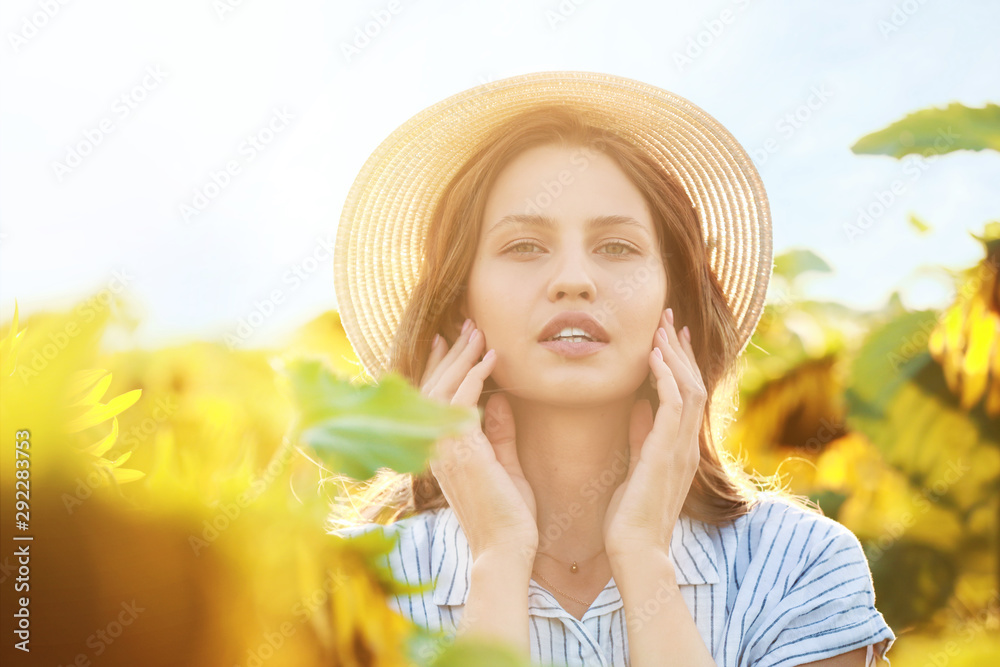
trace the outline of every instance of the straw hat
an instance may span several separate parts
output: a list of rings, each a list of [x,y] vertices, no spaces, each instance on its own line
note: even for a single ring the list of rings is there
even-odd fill
[[[342,322],[352,347],[370,376],[380,378],[388,368],[387,351],[419,276],[427,227],[438,201],[449,182],[491,131],[514,115],[542,105],[571,104],[585,113],[592,123],[641,147],[680,181],[697,210],[709,251],[710,265],[723,288],[737,323],[742,353],[759,320],[772,267],[770,212],[763,184],[748,154],[722,125],[688,100],[648,84],[609,74],[575,71],[530,73],[479,85],[436,103],[413,116],[384,140],[366,161],[349,192],[339,223],[334,256],[335,289]]]

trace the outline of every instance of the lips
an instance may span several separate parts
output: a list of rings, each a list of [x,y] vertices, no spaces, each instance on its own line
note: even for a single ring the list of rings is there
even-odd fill
[[[581,329],[595,342],[604,343],[608,342],[608,334],[595,318],[582,311],[567,311],[558,314],[547,323],[538,338],[539,342],[546,341],[550,338],[559,334],[563,329],[568,327]]]
[[[587,356],[595,353],[608,346],[607,342],[572,342],[564,340],[554,340],[552,341],[542,341],[539,344],[550,351],[565,358],[574,359]]]

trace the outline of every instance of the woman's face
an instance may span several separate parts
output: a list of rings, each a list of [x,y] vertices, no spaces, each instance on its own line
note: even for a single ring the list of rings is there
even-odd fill
[[[491,376],[505,391],[523,398],[563,404],[597,403],[633,394],[649,376],[648,357],[667,297],[667,280],[651,215],[643,196],[613,160],[605,154],[545,144],[520,153],[502,170],[488,196],[463,311],[484,334],[486,349],[496,348],[497,366]],[[551,318],[569,311],[587,313],[603,327],[602,343],[541,342]]]

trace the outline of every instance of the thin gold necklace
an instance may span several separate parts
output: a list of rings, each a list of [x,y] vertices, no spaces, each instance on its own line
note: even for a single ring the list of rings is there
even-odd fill
[[[570,595],[559,589],[541,575],[538,573],[533,571],[533,573],[541,579],[545,583],[549,586],[556,592],[568,598],[585,606],[589,607],[593,602],[586,602]]]
[[[579,569],[576,559],[569,568],[569,571],[574,574],[578,573]],[[538,551],[537,554],[547,556],[565,565],[565,561],[560,560],[549,554],[542,552]],[[592,560],[606,551],[603,548],[601,551],[585,560],[584,562],[588,562]]]
[[[587,602],[570,595],[556,587],[539,573],[533,569],[532,572],[556,592],[572,600],[588,607],[593,603]],[[569,569],[571,573],[576,574],[580,570],[575,559]],[[541,551],[536,553],[547,556],[561,563],[565,564],[565,562]],[[602,548],[602,551],[585,560],[585,562],[589,561],[605,552]]]

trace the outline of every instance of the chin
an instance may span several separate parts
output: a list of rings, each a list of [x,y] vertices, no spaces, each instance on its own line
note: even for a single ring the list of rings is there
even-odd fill
[[[530,391],[519,394],[524,398],[554,405],[571,406],[602,406],[622,399],[636,391],[628,391],[625,385],[607,381],[606,375],[592,379],[578,377],[550,378],[543,382],[536,379],[527,385],[531,387]]]

